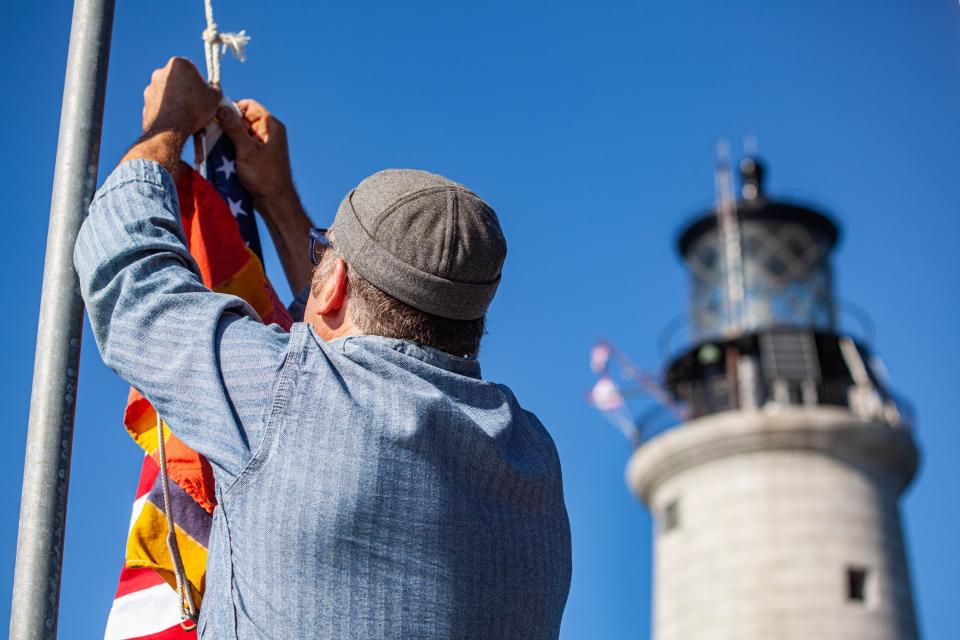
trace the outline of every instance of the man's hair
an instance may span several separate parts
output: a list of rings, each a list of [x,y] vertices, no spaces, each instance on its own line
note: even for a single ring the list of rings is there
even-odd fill
[[[485,332],[485,317],[472,320],[457,320],[445,318],[421,311],[383,292],[355,271],[350,269],[348,264],[347,288],[345,298],[350,301],[349,313],[352,321],[366,334],[406,340],[437,349],[458,356],[475,357],[479,351],[480,342]],[[319,285],[329,274],[336,259],[343,258],[332,244],[326,250],[313,275],[312,288],[315,295],[319,293]]]

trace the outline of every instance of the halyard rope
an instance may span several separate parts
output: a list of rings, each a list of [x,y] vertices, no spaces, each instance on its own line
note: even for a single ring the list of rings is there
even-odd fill
[[[197,613],[186,577],[177,541],[168,482],[167,465],[165,453],[165,445],[162,420],[158,412],[157,420],[158,454],[160,466],[161,482],[165,517],[167,521],[167,531],[166,544],[172,560],[180,609],[181,627],[188,631],[196,627]]]
[[[171,558],[180,608],[181,627],[188,631],[195,628],[198,616],[184,568],[178,545],[168,481],[167,466],[162,418],[157,413],[158,454],[165,516],[167,521],[167,533],[166,542]],[[245,58],[245,48],[250,39],[244,31],[233,33],[220,33],[213,17],[212,0],[204,0],[205,15],[207,26],[202,35],[204,43],[208,82],[212,85],[220,85],[220,59],[224,51],[228,49],[242,62]]]
[[[205,15],[207,26],[202,35],[204,43],[208,82],[212,85],[220,85],[220,59],[224,51],[228,49],[241,61],[245,60],[245,48],[250,39],[243,30],[235,33],[220,33],[213,16],[212,0],[204,0]]]

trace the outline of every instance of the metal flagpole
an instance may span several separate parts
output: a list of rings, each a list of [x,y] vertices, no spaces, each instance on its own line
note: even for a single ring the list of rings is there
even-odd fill
[[[75,240],[96,186],[105,90],[115,0],[75,0],[66,70],[46,250],[24,471],[9,637],[19,640],[52,639],[56,637],[68,485],[82,327],[83,306],[72,261]]]

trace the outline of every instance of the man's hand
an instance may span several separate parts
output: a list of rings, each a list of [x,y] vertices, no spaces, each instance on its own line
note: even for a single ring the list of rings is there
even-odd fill
[[[258,209],[267,217],[282,201],[296,198],[292,177],[285,126],[260,104],[253,99],[239,100],[237,105],[242,113],[242,117],[230,108],[220,108],[217,113],[222,127],[234,144],[237,154],[237,171],[242,184],[253,196]]]
[[[293,183],[285,127],[258,102],[248,99],[236,102],[243,116],[228,108],[221,108],[217,113],[221,126],[235,145],[237,156],[236,163],[237,173],[242,184],[253,196],[257,210],[261,213],[276,248],[292,291],[298,294],[309,282],[313,267],[307,250],[311,222],[303,208]]]
[[[220,100],[221,92],[207,84],[193,64],[188,59],[173,57],[163,67],[154,71],[150,83],[144,91],[144,105],[142,117],[143,134],[120,162],[140,158],[157,161],[171,174],[176,173],[184,144],[192,134],[212,120]]]
[[[202,128],[214,118],[221,96],[220,91],[208,85],[192,62],[184,58],[172,57],[165,66],[153,72],[150,83],[144,91],[143,128],[144,133],[168,131],[180,134],[185,138]]]

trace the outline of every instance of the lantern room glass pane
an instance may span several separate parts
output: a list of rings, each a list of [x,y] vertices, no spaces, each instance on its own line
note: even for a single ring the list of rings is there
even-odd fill
[[[741,329],[748,332],[775,326],[799,326],[830,330],[834,329],[835,317],[829,256],[833,239],[816,226],[804,224],[802,220],[752,218],[740,222],[744,292]],[[726,306],[724,268],[718,231],[715,227],[692,242],[685,256],[691,275],[691,306],[695,340],[735,334]]]

